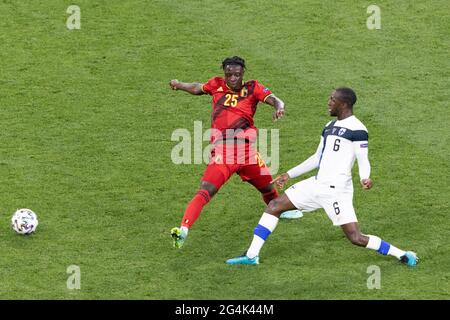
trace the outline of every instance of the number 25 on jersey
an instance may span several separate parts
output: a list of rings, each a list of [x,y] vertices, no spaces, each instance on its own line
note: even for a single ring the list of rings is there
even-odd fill
[[[227,94],[225,95],[226,101],[225,99],[224,105],[230,107],[236,107],[238,101],[237,100],[239,95],[237,94]]]

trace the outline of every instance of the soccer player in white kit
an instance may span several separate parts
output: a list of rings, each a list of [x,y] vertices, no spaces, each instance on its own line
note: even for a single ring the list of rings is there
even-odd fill
[[[370,177],[370,164],[368,158],[368,130],[353,114],[353,106],[357,100],[355,92],[351,88],[341,87],[332,92],[328,102],[330,116],[336,116],[337,120],[328,122],[323,130],[319,145],[315,154],[297,166],[272,181],[281,187],[291,178],[297,177],[314,169],[319,168],[316,175],[293,185],[286,190],[284,194],[270,202],[254,230],[253,240],[249,248],[244,255],[227,260],[226,264],[259,264],[259,253],[267,238],[274,230],[282,212],[296,208],[308,213],[322,207],[335,226],[340,226],[347,237],[353,244],[375,250],[384,255],[392,255],[408,266],[415,266],[418,261],[417,255],[411,251],[404,251],[392,245],[373,235],[365,235],[360,232],[353,206],[353,187],[351,171],[356,158],[358,162],[360,182],[364,189],[369,189],[373,186]]]

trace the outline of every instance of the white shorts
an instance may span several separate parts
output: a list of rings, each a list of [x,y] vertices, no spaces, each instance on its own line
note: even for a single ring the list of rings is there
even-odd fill
[[[321,208],[323,208],[335,226],[343,225],[348,223],[357,222],[356,215],[353,206],[353,191],[347,189],[335,187],[318,183],[314,176],[311,178],[301,181],[293,185],[285,191],[285,193],[291,202],[301,211],[308,212]]]

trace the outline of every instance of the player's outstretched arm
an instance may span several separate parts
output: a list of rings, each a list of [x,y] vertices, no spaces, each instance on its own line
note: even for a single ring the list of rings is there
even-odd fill
[[[268,104],[274,107],[275,109],[274,113],[273,114],[273,118],[275,121],[282,118],[284,116],[285,110],[285,106],[284,102],[273,94],[272,94],[264,101]]]
[[[169,84],[172,90],[182,90],[194,95],[200,95],[204,94],[203,90],[202,89],[203,84],[199,83],[188,83],[182,82],[176,79],[174,79],[169,82]]]
[[[290,178],[294,178],[315,169],[319,167],[319,165],[322,154],[324,143],[324,139],[325,138],[321,137],[320,142],[314,154],[297,166],[289,170],[288,169],[287,175],[288,174]]]

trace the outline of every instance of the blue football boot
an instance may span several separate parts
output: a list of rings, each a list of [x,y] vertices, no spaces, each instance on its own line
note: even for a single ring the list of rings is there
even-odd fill
[[[258,265],[259,263],[259,257],[257,256],[253,258],[249,258],[248,256],[244,255],[242,256],[241,256],[233,258],[226,260],[227,265],[228,264],[235,265]]]
[[[299,210],[289,210],[284,212],[280,215],[280,219],[297,219],[303,217],[303,213]]]
[[[415,252],[409,251],[407,251],[400,259],[400,261],[408,266],[412,267],[416,266],[419,260]]]

